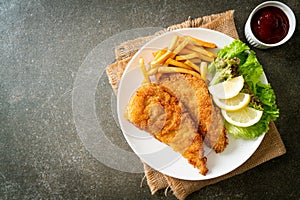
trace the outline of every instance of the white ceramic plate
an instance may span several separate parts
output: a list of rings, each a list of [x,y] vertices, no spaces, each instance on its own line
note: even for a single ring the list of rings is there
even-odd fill
[[[209,170],[206,176],[201,175],[198,170],[189,164],[180,154],[175,152],[168,146],[156,140],[146,132],[140,130],[126,120],[124,116],[128,102],[133,94],[141,85],[143,77],[138,61],[140,57],[144,57],[146,64],[153,59],[152,52],[158,49],[166,47],[169,43],[174,34],[181,35],[188,35],[207,41],[214,42],[220,48],[231,43],[234,39],[222,33],[207,29],[197,28],[190,28],[186,29],[182,29],[166,33],[160,36],[155,38],[142,47],[134,56],[128,64],[119,86],[118,98],[118,116],[121,128],[123,132],[124,136],[134,152],[146,163],[153,168],[167,175],[177,178],[187,180],[205,180],[221,176],[235,169],[244,163],[256,150],[260,144],[265,134],[255,139],[251,140],[235,139],[228,133],[229,144],[223,153],[218,154],[206,147],[204,148],[207,159],[207,166]],[[262,76],[262,81],[267,82],[266,77]],[[219,50],[215,49],[215,53]]]

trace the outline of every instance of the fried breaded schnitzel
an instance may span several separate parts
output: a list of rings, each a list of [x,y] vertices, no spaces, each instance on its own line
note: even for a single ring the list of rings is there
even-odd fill
[[[177,98],[171,90],[161,85],[154,83],[148,83],[139,88],[132,97],[127,107],[127,111],[126,115],[127,119],[137,127],[150,133],[157,139],[173,148],[177,152],[179,152],[182,156],[188,160],[188,162],[198,169],[202,175],[206,174],[208,170],[206,166],[206,157],[204,157],[203,142],[203,138],[197,131],[197,127],[194,121],[186,110],[183,104]]]
[[[172,73],[170,74],[164,74],[159,78],[158,83],[166,87],[172,91],[176,96],[185,106],[193,119],[198,126],[198,132],[202,135],[205,142],[210,148],[214,149],[216,153],[222,152],[228,144],[228,140],[226,134],[222,116],[221,116],[219,108],[214,106],[211,96],[209,92],[205,81],[189,74]]]
[[[148,132],[164,143],[168,143],[173,137],[173,135],[178,128],[180,124],[181,112],[182,106],[180,101],[174,96],[170,90],[157,84],[153,83],[149,83],[144,85],[137,90],[132,97],[127,107],[127,119],[137,127]],[[164,137],[164,135],[168,135]]]

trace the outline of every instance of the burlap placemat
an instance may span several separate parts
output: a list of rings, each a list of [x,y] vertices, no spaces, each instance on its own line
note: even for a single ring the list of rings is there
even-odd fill
[[[147,182],[152,194],[161,189],[166,188],[170,188],[178,199],[185,199],[190,194],[204,187],[218,182],[233,176],[240,174],[273,158],[277,157],[286,153],[286,150],[279,133],[274,123],[272,122],[269,130],[266,134],[261,144],[254,154],[242,165],[228,174],[213,179],[200,181],[190,181],[177,179],[163,174],[153,169],[144,163],[145,174]],[[115,49],[116,55],[116,62],[107,67],[106,73],[107,73],[110,83],[116,93],[118,89],[118,85],[127,64],[136,51],[147,42],[157,35],[158,35],[166,31],[182,28],[197,27],[201,27],[219,31],[232,37],[238,39],[238,35],[236,29],[234,21],[234,10],[230,10],[226,12],[194,19],[189,18],[188,20],[180,24],[170,26],[164,30],[151,36],[140,38],[123,43]]]

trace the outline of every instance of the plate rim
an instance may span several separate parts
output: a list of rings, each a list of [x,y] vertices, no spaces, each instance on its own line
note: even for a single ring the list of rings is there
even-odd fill
[[[124,133],[123,126],[120,117],[120,97],[121,90],[120,89],[124,80],[125,75],[130,71],[130,67],[134,61],[139,55],[150,44],[161,38],[172,34],[177,33],[181,34],[181,32],[192,31],[196,31],[213,32],[232,41],[235,40],[235,39],[221,32],[205,28],[199,28],[201,27],[197,28],[185,28],[168,31],[157,36],[153,38],[149,41],[144,44],[133,56],[126,66],[121,79],[119,83],[119,89],[117,93],[117,110],[118,118],[121,130],[123,135],[126,140],[126,141],[134,153],[144,162],[148,165],[156,170],[152,165],[143,160],[143,159],[140,155],[135,148],[133,148],[131,143],[129,140],[129,136]],[[190,180],[194,181],[201,180],[207,180],[219,177],[227,174],[233,171],[245,163],[256,151],[259,146],[260,146],[263,139],[265,135],[265,132],[261,135],[253,140],[260,140],[255,148],[253,148],[248,158],[244,160],[226,172],[222,174],[220,174],[216,176],[210,177],[204,176],[200,174],[201,176],[194,178],[190,178],[182,176],[177,176],[173,174],[169,174],[162,170],[157,170],[160,172],[172,177],[184,180]],[[263,73],[263,79],[268,83],[267,77],[266,76],[264,72]],[[189,34],[184,34],[187,35]]]

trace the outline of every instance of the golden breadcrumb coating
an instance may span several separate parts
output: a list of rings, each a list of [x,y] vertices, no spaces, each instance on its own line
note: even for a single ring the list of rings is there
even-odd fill
[[[189,113],[185,112],[186,110],[181,102],[177,98],[171,90],[161,85],[154,83],[150,83],[144,85],[137,90],[132,97],[127,107],[127,119],[137,127],[150,133],[157,139],[173,148],[173,150],[180,153],[183,157],[187,159],[190,164],[199,169],[200,173],[204,176],[208,171],[206,164],[206,157],[204,157],[203,144],[203,138],[197,131],[197,127]]]
[[[198,132],[202,135],[205,142],[209,147],[214,149],[216,153],[222,152],[227,147],[228,142],[222,116],[221,116],[219,108],[214,105],[212,99],[205,81],[189,74],[171,73],[173,74],[164,74],[159,78],[158,83],[166,87],[173,92],[176,96],[184,105],[190,114],[193,119],[198,125]]]

